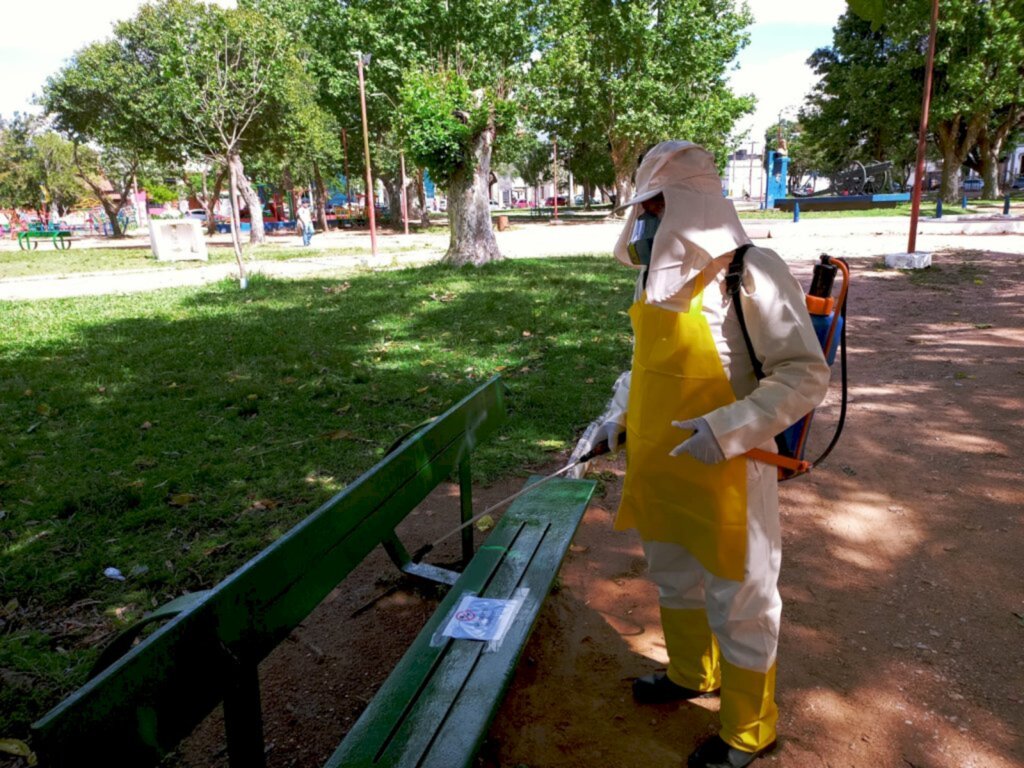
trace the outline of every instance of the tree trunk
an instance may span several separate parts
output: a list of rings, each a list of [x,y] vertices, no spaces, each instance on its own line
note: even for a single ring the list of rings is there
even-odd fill
[[[262,203],[258,194],[245,175],[243,163],[239,152],[235,151],[229,154],[228,161],[231,166],[236,190],[246,202],[250,215],[250,244],[260,244],[266,241],[262,211]],[[238,198],[232,193],[233,210],[238,207],[233,203]]]
[[[240,290],[245,290],[247,286],[247,277],[242,256],[240,233],[240,213],[236,203],[239,191],[238,184],[238,171],[236,165],[229,156],[228,160],[229,174],[229,186],[232,203],[231,210],[231,228],[232,244],[239,271]]]
[[[502,259],[493,231],[488,201],[491,159],[495,134],[494,117],[491,113],[486,127],[473,141],[474,168],[470,171],[461,170],[452,178],[448,188],[448,214],[451,232],[449,248],[443,260],[447,264],[458,266],[467,264],[480,265]]]
[[[998,160],[1005,136],[1000,136],[998,132],[991,134],[984,130],[978,140],[980,160],[979,172],[983,180],[982,199],[995,199],[999,195],[998,184]]]
[[[111,228],[111,237],[117,239],[124,237],[125,233],[121,228],[118,216],[126,201],[127,191],[126,184],[122,185],[121,193],[117,203],[110,199],[110,195],[96,183],[84,170],[81,165],[78,154],[77,143],[73,148],[73,158],[80,178],[87,184],[102,206],[108,218]],[[134,167],[129,177],[129,181],[134,172]]]
[[[615,177],[615,206],[619,206],[630,199],[632,195],[632,180],[636,167],[636,153],[628,142],[620,141],[611,141],[611,155]],[[626,211],[620,211],[615,215],[620,217],[625,216]]]
[[[225,165],[218,170],[214,178],[214,184],[212,194],[208,188],[206,169],[202,170],[202,191],[196,196],[206,213],[206,229],[207,235],[212,236],[216,234],[216,209],[224,183],[227,179],[228,167]]]
[[[313,162],[315,203],[317,220],[319,226],[324,233],[328,228],[326,209],[327,198],[325,185],[322,176],[320,172],[318,163]]]
[[[940,195],[945,202],[955,204],[961,202],[960,169],[964,164],[968,154],[975,145],[984,124],[984,118],[973,117],[962,131],[961,128],[962,116],[958,116],[952,120],[940,122],[935,128],[937,143],[943,158],[943,164],[940,191]]]

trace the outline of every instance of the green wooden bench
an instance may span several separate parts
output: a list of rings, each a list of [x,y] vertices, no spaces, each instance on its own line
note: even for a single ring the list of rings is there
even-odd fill
[[[71,231],[54,228],[44,228],[36,226],[19,233],[17,239],[20,250],[35,250],[38,246],[38,239],[49,239],[57,250],[67,250],[71,245]]]
[[[100,661],[101,672],[33,725],[33,744],[44,767],[79,766],[86,757],[101,755],[104,766],[138,767],[155,764],[178,744],[218,703],[223,702],[228,757],[232,768],[265,765],[258,664],[379,544],[405,572],[453,585],[436,611],[327,763],[331,766],[469,766],[483,739],[595,486],[591,481],[556,479],[517,499],[474,555],[471,530],[465,530],[461,545],[466,564],[460,574],[427,563],[413,563],[394,529],[441,482],[458,472],[462,520],[472,517],[470,454],[473,447],[493,433],[506,418],[506,387],[496,377],[408,438],[379,463],[213,589],[184,597],[154,614],[170,620],[128,651],[132,633]],[[479,641],[442,638],[438,632],[464,594],[505,599],[529,590],[499,649],[491,650]]]

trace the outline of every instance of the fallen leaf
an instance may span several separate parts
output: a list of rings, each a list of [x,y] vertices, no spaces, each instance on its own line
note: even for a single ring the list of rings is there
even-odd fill
[[[48,416],[50,414],[51,410],[50,406],[45,403],[40,403],[36,408],[36,412],[40,415],[44,416]]]
[[[173,506],[178,507],[185,507],[196,501],[198,499],[195,495],[188,493],[178,493],[170,496],[168,503]]]
[[[102,394],[106,393],[107,389],[105,386],[99,386],[97,389],[98,393]]]
[[[279,506],[278,502],[272,499],[259,499],[252,503],[246,512],[250,512],[272,510]]]
[[[429,390],[429,386],[425,386],[416,390],[418,392],[417,393],[421,394],[426,392]]]
[[[349,439],[352,437],[352,433],[347,430],[338,430],[324,434],[324,438],[331,440],[340,440]]]
[[[26,758],[28,766],[36,766],[38,761],[36,756],[24,741],[11,738],[0,739],[0,752],[21,757]]]
[[[152,428],[152,426],[151,422],[147,421],[146,421],[141,425],[140,429],[144,430],[148,430]]]
[[[523,338],[524,337],[531,337],[532,333],[528,330],[524,330],[522,333]]]
[[[479,531],[484,532],[491,529],[494,525],[494,520],[492,516],[488,515],[484,515],[476,522],[476,526]]]

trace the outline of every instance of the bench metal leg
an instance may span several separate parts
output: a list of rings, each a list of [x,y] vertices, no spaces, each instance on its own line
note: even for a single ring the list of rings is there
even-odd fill
[[[473,517],[472,498],[472,481],[470,460],[467,456],[459,465],[460,504],[461,522],[464,524]],[[463,568],[468,566],[474,555],[473,533],[472,526],[463,527],[461,534]]]
[[[426,563],[419,563],[413,562],[408,552],[395,533],[393,532],[382,541],[382,545],[392,561],[404,573],[426,579],[434,582],[452,585],[459,579],[460,573]]]
[[[257,665],[240,662],[235,671],[233,684],[229,687],[224,700],[224,712],[229,764],[231,768],[265,768],[266,763],[259,683]]]

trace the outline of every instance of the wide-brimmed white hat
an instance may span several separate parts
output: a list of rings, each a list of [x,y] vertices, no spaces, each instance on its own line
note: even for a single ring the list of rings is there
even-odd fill
[[[642,211],[637,205],[662,193],[665,199],[665,210],[654,239],[646,289],[648,302],[662,302],[675,295],[714,259],[750,241],[738,219],[733,203],[723,196],[721,182],[712,153],[689,141],[666,141],[655,146],[644,155],[636,174],[636,195],[615,210],[630,208],[630,214],[614,250],[616,258],[624,264],[632,266],[627,249],[638,216]]]

